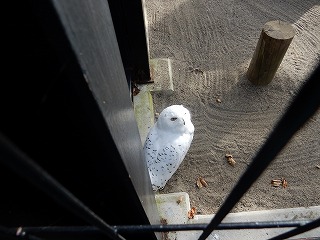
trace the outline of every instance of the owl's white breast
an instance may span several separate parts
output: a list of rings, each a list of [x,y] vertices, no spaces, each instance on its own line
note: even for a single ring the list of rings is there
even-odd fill
[[[145,156],[152,185],[154,190],[162,189],[175,172],[185,157],[193,139],[194,130],[189,111],[180,105],[174,105],[165,109],[160,115],[158,120],[150,131],[145,142],[144,149]]]

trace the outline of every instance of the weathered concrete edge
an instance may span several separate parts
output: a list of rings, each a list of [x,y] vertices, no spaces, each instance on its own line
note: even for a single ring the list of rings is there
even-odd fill
[[[167,58],[159,58],[155,59],[150,59],[150,70],[153,83],[143,84],[136,85],[140,91],[138,94],[133,97],[133,101],[135,114],[139,130],[142,145],[144,144],[146,137],[150,129],[154,125],[155,119],[155,114],[153,105],[152,92],[162,92],[165,94],[170,94],[174,91],[173,86],[172,71],[171,60]]]

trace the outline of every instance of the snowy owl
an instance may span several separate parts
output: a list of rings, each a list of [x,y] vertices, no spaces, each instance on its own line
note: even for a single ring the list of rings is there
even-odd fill
[[[165,185],[180,165],[186,154],[192,142],[194,131],[194,127],[191,121],[191,116],[189,111],[181,105],[173,105],[166,108],[161,112],[155,125],[150,129],[144,145],[144,153],[152,185],[154,191],[164,188]]]

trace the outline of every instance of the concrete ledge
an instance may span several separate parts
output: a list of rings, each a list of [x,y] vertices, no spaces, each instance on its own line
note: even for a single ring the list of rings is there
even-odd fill
[[[243,222],[266,221],[296,220],[314,220],[320,217],[320,206],[314,206],[310,207],[294,208],[256,211],[233,213],[227,215],[223,222]],[[236,239],[246,239],[251,240],[268,239],[275,236],[288,231],[293,228],[281,228],[277,229],[273,228],[274,229],[258,229],[254,230],[250,229],[244,230],[235,230],[215,231],[214,233],[221,239]],[[320,237],[320,228],[295,236],[291,239]],[[199,215],[189,222],[194,223],[209,223],[214,215]]]
[[[174,91],[173,84],[172,73],[172,69],[171,60],[167,58],[166,59],[158,58],[156,59],[151,59],[149,60],[150,68],[151,80],[154,82],[151,84],[147,84],[146,86],[149,91],[160,91],[165,93],[170,94]]]
[[[190,209],[190,204],[189,195],[184,192],[177,192],[179,193],[160,194],[156,194],[155,196],[159,214],[162,220],[163,221],[168,224],[185,224],[189,222],[188,216],[188,212]],[[166,233],[163,239],[172,240],[176,240],[180,239],[182,240],[187,238],[189,234],[185,232],[170,232]]]
[[[141,139],[142,145],[144,144],[146,137],[150,129],[154,124],[155,115],[153,106],[153,102],[151,92],[160,91],[166,94],[170,94],[173,93],[172,70],[171,63],[170,59],[150,59],[150,65],[151,79],[155,82],[146,84],[138,84],[139,93],[133,97],[135,115],[137,122]]]
[[[139,131],[140,137],[142,144],[143,146],[145,141],[145,140],[150,129],[154,124],[154,113],[153,102],[152,97],[150,91],[140,91],[139,94],[133,97],[134,109],[136,119]]]
[[[156,194],[155,197],[159,213],[161,218],[166,219],[168,224],[184,224],[188,222],[187,212],[189,211],[190,207],[190,203],[189,196],[187,193],[183,192],[176,192],[178,193],[160,194]]]
[[[189,197],[187,193],[181,192],[180,193],[160,194],[156,195],[156,201],[161,218],[166,219],[168,224],[176,224],[209,223],[215,215],[197,215],[192,219],[188,219],[188,212],[190,209]],[[320,206],[314,206],[310,207],[294,208],[256,211],[233,213],[227,215],[223,222],[244,222],[267,221],[296,220],[314,220],[320,218]],[[272,229],[260,229],[252,230],[254,229],[238,230],[222,230],[214,231],[207,239],[221,240],[228,239],[252,240],[267,239],[288,231],[293,228],[274,228]],[[183,232],[172,232],[166,235],[166,239],[179,240],[193,240],[198,238],[202,231],[188,231]],[[307,238],[315,238],[320,236],[320,227],[311,231],[293,237],[292,239]],[[178,205],[177,201],[182,198],[182,200]]]

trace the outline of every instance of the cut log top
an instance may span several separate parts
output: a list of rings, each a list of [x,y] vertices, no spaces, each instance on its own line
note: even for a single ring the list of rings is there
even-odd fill
[[[295,33],[295,31],[291,24],[278,20],[274,20],[276,21],[271,21],[266,23],[264,26],[263,30],[266,34],[272,38],[277,39],[291,39],[294,37]]]
[[[247,73],[247,77],[253,84],[258,85],[266,85],[271,82],[291,42],[295,34],[294,28],[288,23],[278,20],[274,20],[266,23],[263,28],[252,59],[249,66]]]

